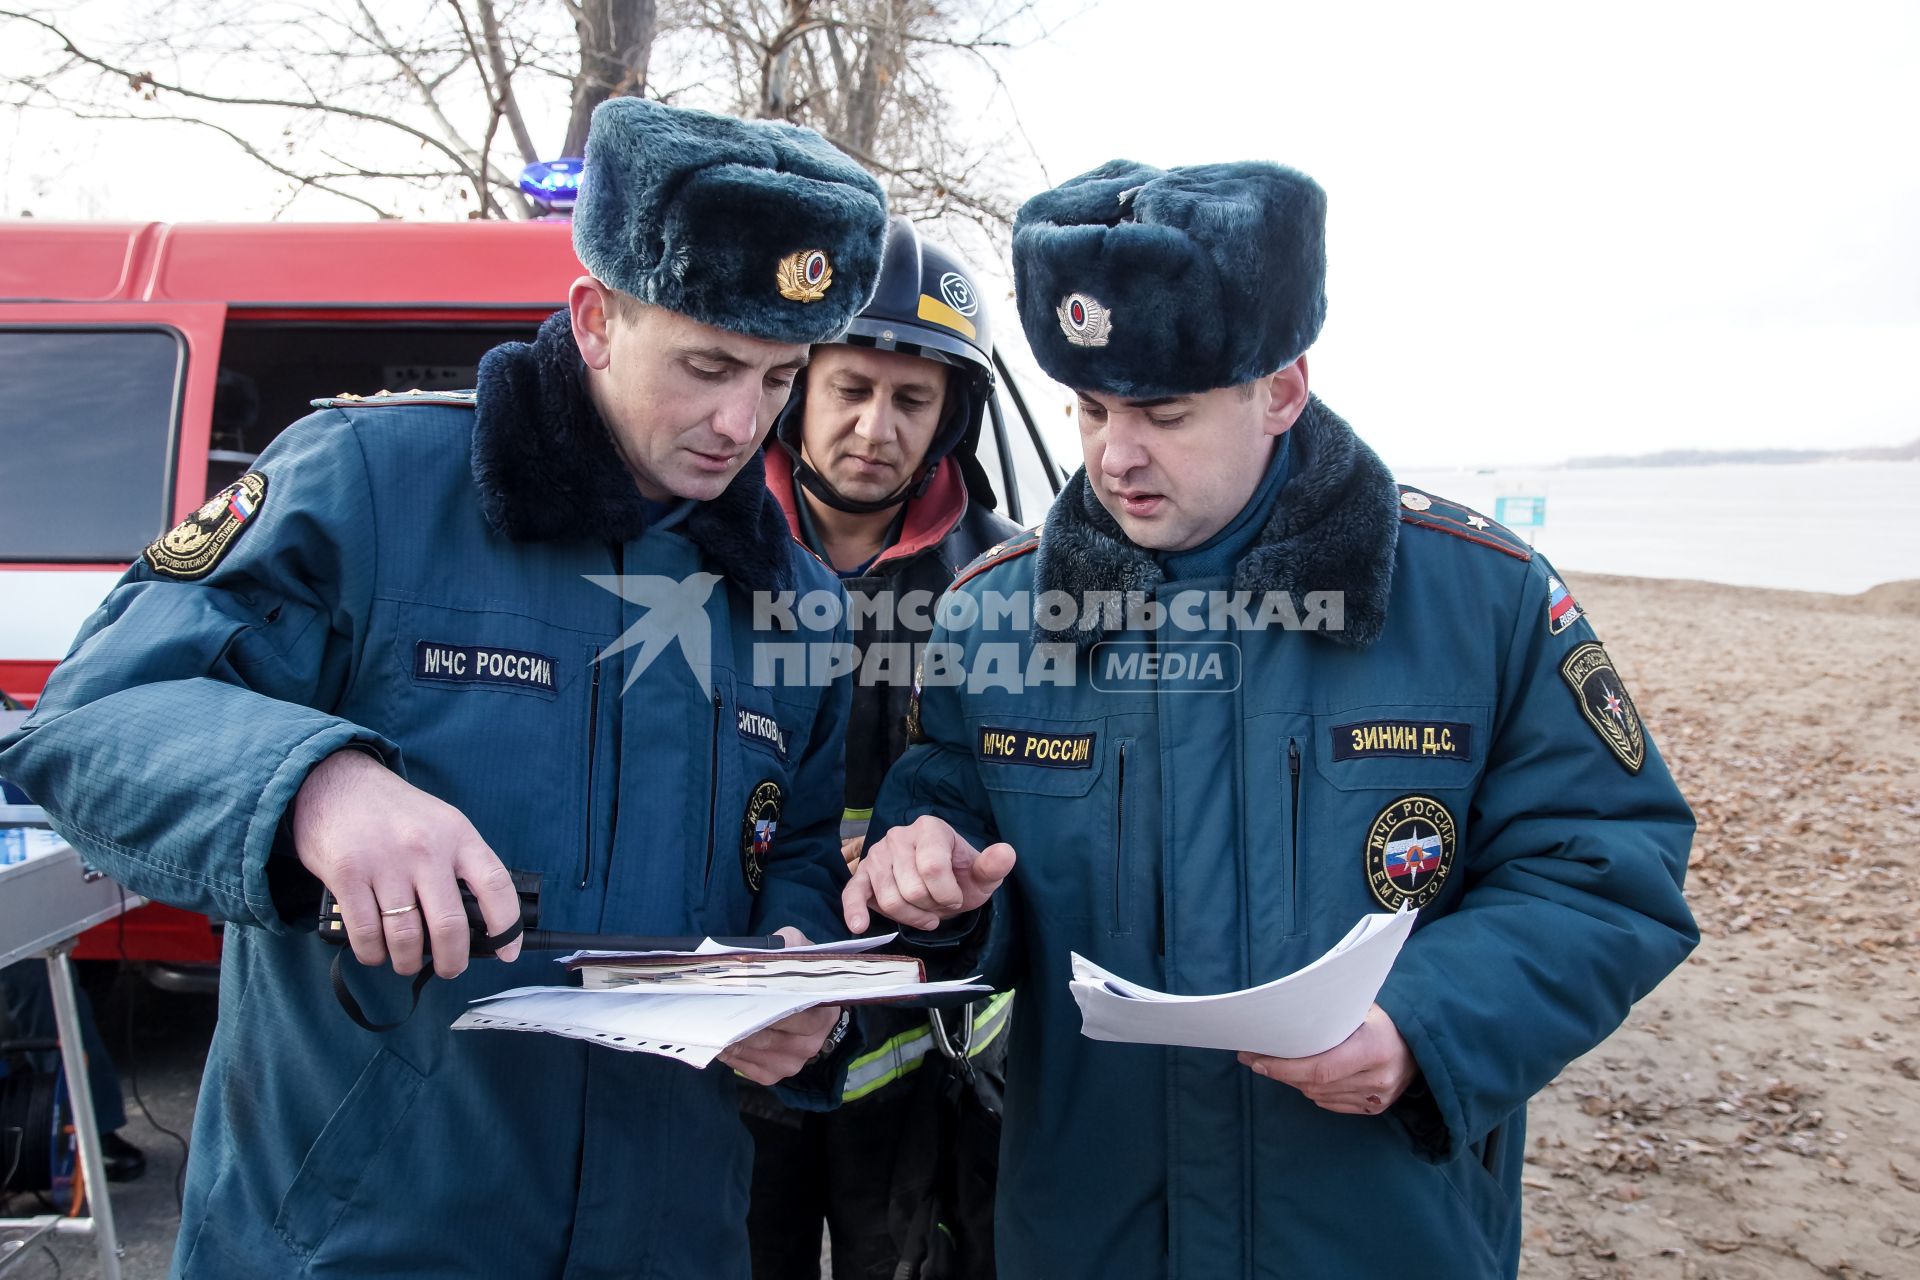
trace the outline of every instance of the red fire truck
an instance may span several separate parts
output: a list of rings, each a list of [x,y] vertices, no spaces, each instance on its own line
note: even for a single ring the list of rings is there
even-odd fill
[[[307,412],[309,399],[347,391],[471,388],[481,353],[502,341],[526,338],[564,299],[579,268],[566,222],[302,224],[59,224],[24,220],[0,224],[0,693],[30,707],[79,626],[145,544],[243,473],[278,431]],[[219,934],[203,917],[153,904],[83,938],[78,957],[139,960],[162,985],[204,986],[219,955]],[[995,402],[980,453],[1010,519],[1036,522],[1061,479],[1003,368],[1000,382],[1021,427]]]

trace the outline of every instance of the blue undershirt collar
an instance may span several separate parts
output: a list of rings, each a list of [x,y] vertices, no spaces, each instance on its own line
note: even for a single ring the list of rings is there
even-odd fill
[[[1265,525],[1291,469],[1290,431],[1280,436],[1260,484],[1243,508],[1227,526],[1198,546],[1182,551],[1156,553],[1155,557],[1170,582],[1213,577],[1231,577],[1238,563],[1254,544]]]
[[[824,541],[813,518],[805,492],[795,485],[794,506],[800,528],[801,539],[820,560],[834,570],[838,578],[845,581],[866,576],[876,561],[897,543],[905,520],[906,502],[902,503],[889,525],[881,549],[865,562],[851,569],[843,570],[833,567],[826,554]]]

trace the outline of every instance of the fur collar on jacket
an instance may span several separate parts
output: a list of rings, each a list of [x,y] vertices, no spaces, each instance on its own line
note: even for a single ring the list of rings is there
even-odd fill
[[[639,536],[648,525],[645,503],[586,390],[583,363],[572,335],[569,313],[562,309],[543,323],[534,344],[506,343],[488,352],[479,365],[472,468],[488,521],[497,530],[518,541],[585,539],[621,544]],[[784,516],[766,487],[762,457],[757,450],[719,498],[697,504],[684,526],[686,534],[733,583],[749,591],[778,591],[793,588],[792,544]]]
[[[1233,591],[1292,593],[1296,603],[1309,591],[1344,592],[1344,630],[1319,633],[1339,644],[1363,648],[1378,638],[1384,625],[1399,526],[1399,495],[1392,474],[1345,422],[1313,397],[1292,429],[1293,467],[1252,549],[1238,562],[1232,581]],[[1125,594],[1151,592],[1165,580],[1164,572],[1149,552],[1132,543],[1095,497],[1083,469],[1072,478],[1050,510],[1036,554],[1035,591],[1065,591],[1078,602],[1102,592],[1110,602],[1074,630],[1055,632],[1035,625],[1036,639],[1089,646],[1123,625]]]

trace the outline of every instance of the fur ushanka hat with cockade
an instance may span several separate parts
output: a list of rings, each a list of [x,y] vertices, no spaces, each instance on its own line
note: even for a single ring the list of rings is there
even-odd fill
[[[863,310],[875,289],[886,237],[887,217],[882,189],[873,177],[811,129],[775,122],[747,121],[626,96],[602,103],[593,113],[573,227],[574,249],[588,271],[611,287],[714,327],[772,341],[813,344],[834,339]]]
[[[1289,364],[1313,343],[1325,315],[1325,192],[1311,179],[1295,170],[1259,161],[1164,169],[1116,159],[1027,201],[1017,215],[1013,245],[1017,301],[1025,334],[1043,371],[1070,388],[1141,399],[1190,394],[1251,382]]]

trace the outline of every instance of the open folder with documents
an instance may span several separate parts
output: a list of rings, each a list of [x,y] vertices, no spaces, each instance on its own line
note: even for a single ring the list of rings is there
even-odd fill
[[[935,997],[984,991],[988,988],[970,981],[924,982],[917,961],[905,957],[862,955],[895,939],[891,936],[764,951],[729,951],[709,946],[686,952],[576,952],[560,961],[583,974],[586,986],[534,986],[517,988],[477,1000],[453,1024],[454,1029],[535,1031],[578,1039],[624,1051],[650,1053],[705,1068],[723,1049],[793,1014],[818,1006],[903,1002],[920,1003]]]
[[[1307,1057],[1337,1046],[1360,1026],[1411,930],[1417,912],[1406,909],[1394,914],[1376,913],[1363,917],[1341,941],[1315,961],[1289,975],[1253,988],[1208,995],[1177,995],[1139,986],[1073,953],[1070,989],[1083,1014],[1083,1035],[1101,1040],[1249,1051],[1277,1057]]]
[[[828,953],[796,954],[789,949],[697,955],[572,956],[564,962],[582,978],[582,987],[589,990],[670,985],[688,989],[717,986],[746,987],[797,992],[816,991],[829,984],[837,990],[878,989],[917,985],[925,981],[924,965],[916,958],[901,955]]]

